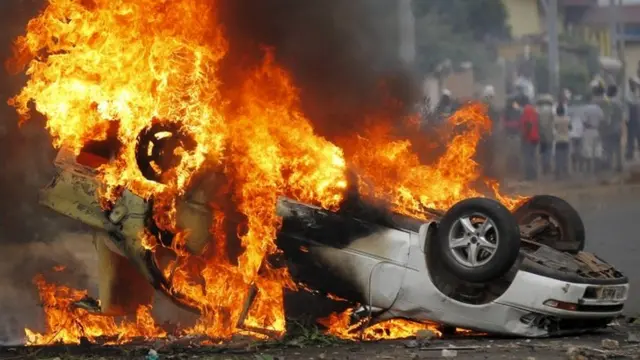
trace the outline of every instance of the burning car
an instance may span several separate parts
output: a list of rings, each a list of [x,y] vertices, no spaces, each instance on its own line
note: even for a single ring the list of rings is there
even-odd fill
[[[625,276],[595,255],[583,252],[586,231],[578,213],[562,199],[545,195],[531,197],[512,212],[499,202],[486,198],[470,198],[459,202],[446,211],[425,209],[427,220],[397,214],[352,194],[336,212],[280,197],[274,210],[283,221],[276,240],[283,262],[295,280],[317,290],[334,294],[360,305],[353,313],[353,321],[365,326],[396,318],[432,322],[490,333],[535,337],[601,328],[622,312],[629,285]],[[97,168],[110,159],[96,147],[88,146],[78,154],[62,149],[55,160],[58,173],[50,184],[42,190],[40,200],[43,205],[89,225],[107,235],[96,239],[100,270],[99,288],[100,302],[82,301],[75,305],[100,314],[119,315],[135,312],[136,307],[150,303],[155,289],[166,295],[179,305],[194,311],[203,311],[187,297],[174,289],[162,266],[162,249],[171,249],[175,235],[159,229],[155,221],[151,202],[125,189],[107,208],[100,202]],[[184,250],[192,254],[200,254],[212,240],[210,231],[212,215],[203,192],[212,182],[204,181],[176,201],[176,226],[189,231]],[[162,172],[171,167],[174,148],[189,146],[174,129],[152,127],[149,133],[142,133],[138,140],[138,163],[143,176],[158,181]],[[160,241],[155,247],[145,242],[146,234]]]
[[[364,210],[361,217],[345,216],[283,198],[278,202],[278,213],[285,219],[277,242],[294,264],[304,264],[300,272],[293,271],[301,280],[313,283],[315,288],[324,289],[365,304],[353,312],[354,322],[366,318],[365,324],[399,318],[427,321],[489,333],[537,337],[603,328],[622,311],[628,289],[628,279],[596,256],[582,251],[585,238],[584,226],[578,214],[568,203],[554,196],[533,196],[512,213],[497,201],[485,198],[472,198],[460,201],[446,212],[434,212],[432,220],[422,221],[394,214],[377,214],[371,217],[371,209]],[[331,275],[321,282],[313,274],[321,271]],[[346,282],[347,286],[335,287]]]
[[[392,82],[371,89],[376,96],[355,96],[356,107],[341,114],[332,110],[336,104],[351,108],[351,90],[339,88],[344,79],[326,89],[336,96],[325,100],[299,82],[275,49],[247,38],[242,30],[238,39],[226,31],[224,5],[209,0],[137,1],[51,1],[28,24],[25,34],[16,39],[8,70],[27,75],[26,84],[8,102],[25,122],[36,112],[46,118],[45,126],[58,153],[54,180],[40,193],[41,204],[96,229],[99,302],[83,297],[87,292],[44,280],[45,273],[34,279],[44,309],[46,331],[26,331],[29,344],[76,343],[112,335],[121,343],[137,337],[158,338],[161,333],[149,313],[156,289],[179,305],[200,314],[196,323],[178,334],[202,334],[214,339],[228,339],[251,328],[282,334],[286,328],[283,290],[305,286],[345,298],[355,309],[353,322],[367,325],[395,317],[421,321],[429,320],[483,331],[533,336],[601,326],[621,311],[627,288],[627,279],[602,261],[581,251],[585,233],[577,213],[558,198],[535,197],[512,213],[494,200],[477,199],[480,169],[474,158],[479,141],[493,128],[482,103],[463,106],[430,139],[418,132],[418,120],[406,112]],[[303,96],[313,108],[326,108],[332,124],[349,123],[359,118],[364,124],[329,138],[319,130],[322,119],[305,110]],[[371,78],[354,73],[365,81],[354,89],[371,88],[380,73],[376,66]],[[515,199],[503,197],[494,186],[494,196],[511,209]],[[135,321],[128,316],[118,325],[114,317],[136,313]],[[410,95],[414,90],[402,85],[399,92]],[[348,179],[349,168],[356,174],[356,182]],[[247,59],[254,49],[261,59]],[[376,205],[381,198],[391,204]]]

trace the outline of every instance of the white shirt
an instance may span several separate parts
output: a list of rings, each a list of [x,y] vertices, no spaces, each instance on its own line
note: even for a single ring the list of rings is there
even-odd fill
[[[583,115],[581,110],[571,111],[570,122],[571,128],[569,133],[569,137],[573,139],[582,138],[584,130],[583,119]]]

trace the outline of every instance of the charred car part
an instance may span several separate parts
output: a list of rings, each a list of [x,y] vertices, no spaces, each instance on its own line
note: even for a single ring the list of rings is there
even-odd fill
[[[279,200],[277,211],[283,218],[283,225],[278,237],[278,244],[289,258],[291,266],[302,268],[291,271],[312,287],[364,304],[354,311],[359,322],[366,316],[371,316],[369,324],[397,318],[427,321],[489,333],[536,337],[588,331],[603,327],[621,313],[627,297],[628,281],[626,277],[593,254],[555,249],[555,244],[584,243],[584,238],[569,238],[565,234],[584,234],[582,220],[560,218],[566,214],[549,212],[550,207],[569,210],[563,200],[546,195],[529,199],[512,214],[497,202],[487,199],[469,199],[459,202],[441,217],[427,222],[392,214],[384,221],[366,218],[366,213],[338,214],[283,198]],[[310,275],[320,271],[326,275],[321,278]],[[543,240],[547,245],[537,241],[537,236],[544,236]],[[527,216],[533,223],[522,223]],[[496,251],[502,246],[507,248],[501,252]]]
[[[121,315],[125,313],[135,311],[138,305],[151,302],[152,288],[166,295],[179,306],[198,313],[200,309],[190,300],[173,291],[171,284],[160,269],[153,251],[143,245],[140,236],[147,232],[154,234],[161,242],[170,243],[173,235],[156,227],[152,217],[152,202],[146,201],[127,190],[123,191],[119,198],[114,202],[109,210],[103,210],[98,197],[99,184],[96,167],[109,160],[94,154],[81,153],[77,157],[73,152],[63,149],[57,155],[55,164],[59,171],[52,181],[39,193],[39,200],[41,204],[65,215],[80,221],[100,231],[95,241],[98,254],[98,264],[101,268],[99,283],[101,303],[100,312],[109,315]],[[177,220],[179,226],[187,227],[192,231],[190,235],[189,250],[195,253],[199,253],[209,239],[208,231],[212,215],[203,206],[204,201],[198,199],[197,193],[190,199],[181,199],[177,205],[178,213]],[[131,299],[128,292],[148,295]],[[94,159],[90,162],[80,163],[77,159]]]
[[[162,122],[155,119],[150,126],[142,130],[138,136],[136,144],[136,161],[139,168],[144,177],[151,181],[162,182],[166,172],[176,167],[181,162],[181,157],[178,153],[179,148],[186,151],[194,151],[196,144],[192,136],[185,131],[180,123],[170,122]]]
[[[579,214],[572,206],[562,199],[548,195],[539,195],[530,199],[516,209],[514,215],[521,226],[522,234],[523,238],[533,240],[548,245],[557,250],[565,251],[573,254],[577,254],[584,249],[586,236],[583,222]]]
[[[480,198],[463,200],[447,211],[427,211],[431,220],[425,221],[395,214],[355,197],[336,213],[280,197],[275,210],[283,222],[276,241],[295,280],[321,292],[330,293],[362,306],[355,311],[357,322],[369,317],[367,325],[394,318],[428,321],[485,332],[535,337],[555,334],[561,331],[578,331],[600,326],[621,313],[628,291],[628,279],[596,256],[579,251],[584,247],[584,227],[577,212],[566,202],[552,196],[538,196],[530,199],[512,213],[494,200]],[[143,246],[139,235],[147,231],[169,248],[174,234],[160,229],[153,220],[153,204],[125,190],[106,213],[100,206],[96,192],[99,186],[95,165],[110,161],[102,156],[81,153],[78,157],[63,148],[54,162],[59,172],[49,185],[41,191],[40,200],[43,205],[98,229],[100,234],[96,241],[99,258],[101,307],[92,309],[108,315],[132,312],[136,305],[150,303],[154,288],[168,296],[177,304],[196,312],[200,310],[196,305],[172,290],[171,283],[160,270],[153,251]],[[206,206],[207,195],[197,186],[177,202],[177,227],[190,230],[186,249],[197,255],[211,239],[212,209]],[[157,156],[173,156],[175,152],[165,149],[189,146],[174,139],[164,144],[165,150],[153,154],[158,141],[148,140],[152,145],[140,148],[155,161]],[[149,176],[159,180],[175,160],[160,161]],[[144,140],[167,129],[154,126],[138,138]],[[79,160],[83,157],[97,159],[93,167]],[[134,287],[139,297],[127,296]],[[252,303],[250,295],[246,303],[247,312]],[[78,305],[91,308],[91,301]],[[140,156],[144,163],[151,158]],[[588,324],[578,328],[574,324]]]

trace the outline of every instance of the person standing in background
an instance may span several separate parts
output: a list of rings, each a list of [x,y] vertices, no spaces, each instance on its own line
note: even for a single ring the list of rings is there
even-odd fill
[[[495,90],[493,86],[489,85],[483,89],[482,98],[483,102],[487,107],[487,114],[492,124],[491,133],[483,136],[478,146],[478,150],[483,168],[484,175],[491,178],[495,178],[498,174],[495,168],[495,150],[497,147],[496,141],[500,138],[499,131],[500,116],[493,102],[495,94]]]
[[[509,97],[507,105],[506,103],[503,125],[503,133],[505,134],[506,148],[506,167],[507,173],[511,176],[519,176],[522,170],[522,159],[519,157],[522,152],[522,142],[521,137],[522,131],[521,126],[521,122],[522,109],[515,97]]]
[[[600,128],[602,128],[601,124],[605,121],[605,115],[600,105],[604,103],[602,100],[605,93],[604,86],[600,83],[592,83],[592,93],[590,103],[585,106],[583,111],[584,117],[584,125],[582,153],[585,163],[586,172],[594,175],[597,171],[596,166],[601,146]]]
[[[430,101],[428,97],[424,96],[421,102],[416,105],[417,111],[420,117],[420,129],[423,130],[429,126],[430,105]]]
[[[554,123],[555,115],[553,107],[553,97],[547,93],[539,97],[537,102],[537,111],[539,115],[539,147],[541,163],[542,175],[544,176],[551,173],[551,161],[554,137]]]
[[[554,121],[555,143],[555,174],[557,180],[562,180],[568,178],[569,168],[568,162],[569,160],[570,139],[569,132],[571,120],[566,113],[567,106],[560,101],[556,109],[556,115]]]
[[[499,117],[500,119],[499,113],[494,104],[495,90],[493,86],[489,85],[483,89],[482,95],[484,104],[487,106],[488,114],[489,117],[492,122],[494,131],[497,127],[497,125],[499,122]]]
[[[452,115],[455,110],[454,106],[454,102],[451,91],[445,88],[442,91],[441,97],[436,108],[436,120],[438,125],[446,122],[448,118]]]
[[[623,169],[622,160],[622,151],[621,147],[622,127],[624,120],[624,111],[622,103],[618,97],[618,90],[617,86],[612,84],[607,87],[606,95],[609,103],[609,121],[608,126],[604,129],[603,140],[607,168],[621,173]]]
[[[569,110],[570,110],[568,106],[572,98],[572,94],[570,90],[566,88],[562,91],[559,101],[559,105],[563,105],[564,107],[566,117],[571,115]]]
[[[570,118],[570,129],[569,133],[571,161],[571,167],[572,173],[577,174],[583,172],[585,169],[585,162],[583,156],[583,144],[584,122],[584,118],[583,109],[577,109],[572,112]]]
[[[599,134],[599,140],[595,150],[594,159],[594,172],[599,172],[610,168],[611,163],[611,159],[607,158],[608,152],[605,150],[607,138],[611,124],[612,104],[606,96],[606,90],[604,84],[600,81],[596,84],[597,92],[593,94],[592,101],[593,103],[599,106],[603,113],[603,117],[596,128]]]
[[[627,161],[634,161],[636,144],[640,148],[640,81],[636,78],[631,78],[629,81],[629,94],[627,100],[628,113],[627,122],[627,135],[626,152],[625,157]]]
[[[522,141],[523,146],[522,146],[525,175],[525,180],[532,181],[537,179],[537,168],[538,168],[536,152],[540,139],[539,116],[534,106],[529,101],[528,97],[523,94],[520,98],[520,103],[523,109],[521,117]]]

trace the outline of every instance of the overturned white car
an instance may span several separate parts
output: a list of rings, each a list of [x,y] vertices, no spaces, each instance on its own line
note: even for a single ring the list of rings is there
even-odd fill
[[[370,324],[394,318],[428,321],[484,332],[532,337],[539,337],[586,331],[604,327],[622,311],[629,287],[627,278],[594,255],[582,252],[585,238],[584,226],[578,214],[568,203],[556,197],[543,195],[532,197],[513,213],[496,201],[484,198],[463,199],[445,213],[434,213],[433,221],[425,222],[362,206],[345,214],[338,214],[283,198],[278,202],[278,214],[285,219],[277,243],[285,252],[293,276],[314,288],[333,293],[365,305],[353,313],[356,321],[361,316],[371,316]]]
[[[276,213],[284,219],[276,241],[293,278],[315,290],[334,294],[362,306],[353,314],[357,316],[370,316],[369,324],[393,318],[427,321],[484,332],[534,337],[602,328],[622,312],[629,285],[626,277],[596,256],[583,252],[586,231],[578,214],[567,202],[552,196],[534,196],[512,213],[495,200],[480,198],[463,200],[445,212],[430,210],[432,220],[424,221],[398,215],[360,199],[357,194],[348,197],[337,213],[282,198],[278,199]],[[97,167],[110,161],[109,156],[89,147],[78,155],[62,149],[56,158],[57,175],[40,194],[40,202],[53,210],[92,226],[104,235],[97,240],[100,302],[89,302],[90,310],[113,316],[134,312],[139,305],[151,303],[155,289],[165,294],[179,305],[198,312],[196,307],[172,289],[171,283],[157,264],[156,254],[142,244],[139,234],[146,232],[156,235],[163,244],[172,241],[172,234],[161,232],[155,224],[150,202],[125,189],[109,209],[103,209],[98,198]],[[212,214],[198,186],[178,200],[176,218],[178,228],[190,230],[186,249],[197,255],[212,238],[210,233]],[[138,158],[143,175],[149,162]],[[157,158],[163,152],[154,148]]]

